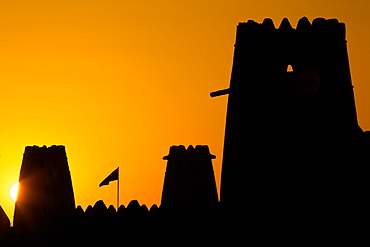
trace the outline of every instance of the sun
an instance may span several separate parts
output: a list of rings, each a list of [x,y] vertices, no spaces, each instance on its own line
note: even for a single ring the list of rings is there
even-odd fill
[[[17,182],[13,184],[10,190],[10,196],[14,202],[15,200],[16,202],[18,194],[19,182]]]

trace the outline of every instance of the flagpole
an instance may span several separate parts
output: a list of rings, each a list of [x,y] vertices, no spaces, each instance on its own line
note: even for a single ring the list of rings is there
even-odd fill
[[[118,173],[117,186],[117,210],[118,212],[119,204],[119,167],[116,169],[118,169]]]

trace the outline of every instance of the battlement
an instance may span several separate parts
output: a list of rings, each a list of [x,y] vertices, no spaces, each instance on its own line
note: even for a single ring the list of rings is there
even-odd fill
[[[36,146],[29,146],[25,147],[25,150],[23,159],[23,163],[27,163],[26,165],[22,165],[21,171],[21,175],[20,180],[41,169],[45,169],[47,168],[53,170],[59,169],[66,170],[67,168],[67,172],[69,172],[68,168],[66,152],[65,146],[58,146],[54,145],[49,147],[45,146],[40,147],[35,145]]]
[[[65,150],[65,146],[61,145],[53,145],[49,147],[48,147],[45,145],[42,146],[42,147],[35,145],[31,146],[26,146],[25,149],[28,150]]]
[[[272,19],[265,18],[262,23],[258,23],[252,20],[248,20],[247,22],[240,22],[238,26],[238,30],[237,43],[244,41],[248,41],[259,36],[268,36],[272,34],[278,35],[282,38],[291,37],[295,35],[297,37],[301,35],[308,35],[319,38],[329,38],[332,40],[345,40],[346,33],[345,32],[345,24],[335,19],[315,18],[311,24],[307,17],[304,17],[299,20],[295,29],[292,26],[287,18],[283,19],[278,28],[276,28],[274,24]]]
[[[61,145],[53,145],[49,147],[48,148],[45,144],[41,147],[35,145],[33,146],[26,146],[25,149],[25,153],[23,154],[33,155],[37,153],[50,156],[53,156],[57,154],[61,154],[61,155],[65,156],[66,150],[65,151],[65,146]]]
[[[286,66],[291,65],[294,70],[300,71],[314,68],[318,70],[325,84],[329,84],[333,79],[337,81],[334,85],[338,86],[347,85],[350,81],[349,67],[347,55],[345,25],[336,19],[315,18],[311,23],[305,16],[299,20],[295,29],[292,26],[287,18],[283,19],[278,28],[276,28],[272,20],[267,18],[262,23],[258,23],[252,20],[239,23],[237,30],[235,46],[233,74],[237,73],[239,69],[248,70],[248,74],[255,74],[262,78],[267,77],[270,81],[273,77],[282,76],[278,74],[288,71]],[[246,80],[247,74],[237,74],[238,79]],[[343,68],[341,72],[334,73],[338,67]]]
[[[185,147],[186,146],[180,145],[178,146],[172,146],[171,145],[170,150],[168,155],[163,157],[164,160],[170,160],[180,158],[182,158],[182,155],[196,155],[201,156],[205,158],[213,159],[217,156],[210,154],[209,147],[206,145],[197,145],[195,148],[191,145],[190,144],[187,150]]]

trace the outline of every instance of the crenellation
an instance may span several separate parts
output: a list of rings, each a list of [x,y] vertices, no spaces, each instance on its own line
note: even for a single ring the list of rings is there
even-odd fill
[[[262,23],[263,28],[266,30],[276,30],[273,20],[269,18],[265,18]]]
[[[107,210],[111,213],[116,213],[116,208],[112,205],[110,205]]]
[[[296,30],[302,32],[302,33],[307,32],[309,32],[311,30],[312,26],[308,18],[307,17],[303,17],[300,19],[299,20],[297,24]]]
[[[157,210],[159,210],[159,206],[158,208],[157,204],[154,204],[150,207],[149,212],[159,211]]]
[[[292,31],[294,30],[289,21],[288,18],[283,18],[283,19],[278,29],[281,31],[288,32]]]
[[[276,29],[272,19],[266,17],[261,24],[251,20],[244,22],[239,23],[238,28],[237,36],[236,41],[237,39],[236,45],[240,42],[243,43],[254,40],[257,40],[261,38],[275,33],[283,39],[289,39],[294,38],[298,35],[309,36],[313,35],[318,39],[326,39],[341,40],[345,39],[345,24],[335,19],[315,18],[311,23],[307,17],[303,17],[298,20],[296,28],[293,28],[288,18],[283,18],[278,28]]]

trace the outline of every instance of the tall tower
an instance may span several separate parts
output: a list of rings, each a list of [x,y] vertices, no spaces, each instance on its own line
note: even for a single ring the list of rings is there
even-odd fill
[[[19,191],[18,198],[16,202],[14,217],[14,228],[20,232],[36,232],[52,230],[62,227],[66,224],[70,223],[75,206],[74,194],[66,155],[65,146],[53,146],[49,147],[27,146],[25,150],[19,177]]]
[[[229,93],[228,100],[220,195],[222,205],[229,207],[239,205],[245,209],[260,207],[272,207],[282,202],[292,194],[304,194],[308,201],[321,200],[326,192],[330,196],[339,192],[337,180],[340,171],[342,176],[346,171],[338,164],[348,163],[352,157],[354,141],[363,131],[358,126],[345,37],[345,24],[333,19],[318,18],[313,20],[312,25],[306,17],[300,19],[295,30],[286,18],[281,22],[280,27],[276,29],[271,19],[265,19],[261,25],[251,20],[245,23],[238,23],[231,80],[229,89],[210,94],[214,96]],[[289,64],[294,71],[286,71]]]

